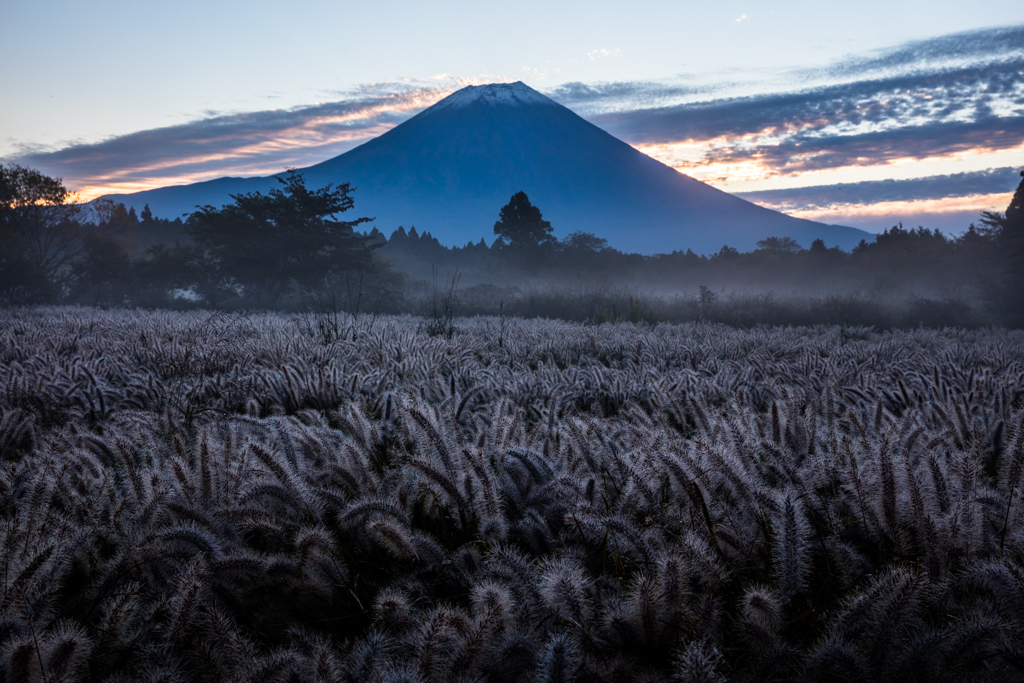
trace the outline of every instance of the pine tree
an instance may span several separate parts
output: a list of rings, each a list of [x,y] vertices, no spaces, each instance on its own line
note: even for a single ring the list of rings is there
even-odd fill
[[[532,204],[525,192],[521,191],[511,197],[509,203],[500,209],[499,219],[494,226],[494,234],[505,240],[510,246],[528,249],[553,246],[556,240],[553,236],[553,229],[549,221],[544,220],[540,209]]]
[[[986,299],[990,309],[998,321],[1010,327],[1024,327],[1024,171],[1020,171],[1022,179],[1004,214],[993,212],[984,212],[982,222],[991,228],[995,234],[996,256],[1000,261],[997,265],[998,275],[994,282],[989,283]]]

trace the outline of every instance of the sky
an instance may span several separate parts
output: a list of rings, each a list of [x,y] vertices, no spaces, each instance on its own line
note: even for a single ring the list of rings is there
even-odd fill
[[[899,222],[959,233],[984,210],[1004,210],[1024,168],[1024,4],[1018,0],[895,0],[655,2],[378,2],[141,2],[38,0],[0,3],[0,162],[24,164],[60,178],[83,199],[226,176],[265,175],[322,161],[377,136],[464,85],[522,80],[638,149],[704,182],[789,214],[878,232]]]

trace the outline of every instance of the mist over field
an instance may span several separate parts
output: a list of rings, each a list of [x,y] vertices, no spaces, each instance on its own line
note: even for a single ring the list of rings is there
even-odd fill
[[[322,163],[268,177],[229,178],[106,197],[78,204],[60,180],[20,165],[3,166],[8,254],[0,271],[0,295],[9,304],[55,303],[238,310],[273,309],[334,316],[406,312],[446,317],[482,314],[602,321],[714,321],[737,325],[772,324],[872,325],[876,327],[1020,325],[1021,188],[1010,199],[1006,212],[983,211],[956,235],[896,224],[877,234],[793,217],[741,199],[681,173],[617,139],[523,82],[466,86],[368,142]],[[988,187],[997,177],[1011,189],[1014,175],[994,173],[946,177],[946,194]],[[831,202],[828,186],[804,191],[818,203]],[[880,194],[878,183],[860,183],[843,191]],[[917,182],[918,193],[936,190],[936,177]],[[911,183],[904,180],[891,196],[907,196]],[[797,196],[778,190],[759,193],[767,197]]]

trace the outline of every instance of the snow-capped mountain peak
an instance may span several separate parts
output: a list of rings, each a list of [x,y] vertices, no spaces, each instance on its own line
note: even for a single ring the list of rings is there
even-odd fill
[[[461,89],[437,103],[432,109],[461,108],[477,102],[492,106],[558,105],[552,100],[518,80],[513,83],[495,83],[477,86],[468,86]]]

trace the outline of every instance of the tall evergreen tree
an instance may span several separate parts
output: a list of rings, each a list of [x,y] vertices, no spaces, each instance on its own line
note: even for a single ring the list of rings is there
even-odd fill
[[[1024,171],[1021,171],[1021,180],[1004,214],[993,212],[984,212],[982,222],[993,231],[998,262],[996,281],[991,283],[987,295],[987,303],[992,313],[999,322],[1012,327],[1024,327]]]
[[[494,226],[494,234],[501,238],[512,247],[531,248],[553,246],[556,241],[553,235],[553,229],[549,221],[544,220],[540,209],[532,204],[525,192],[520,191],[511,197],[510,202],[500,209],[499,219]]]

